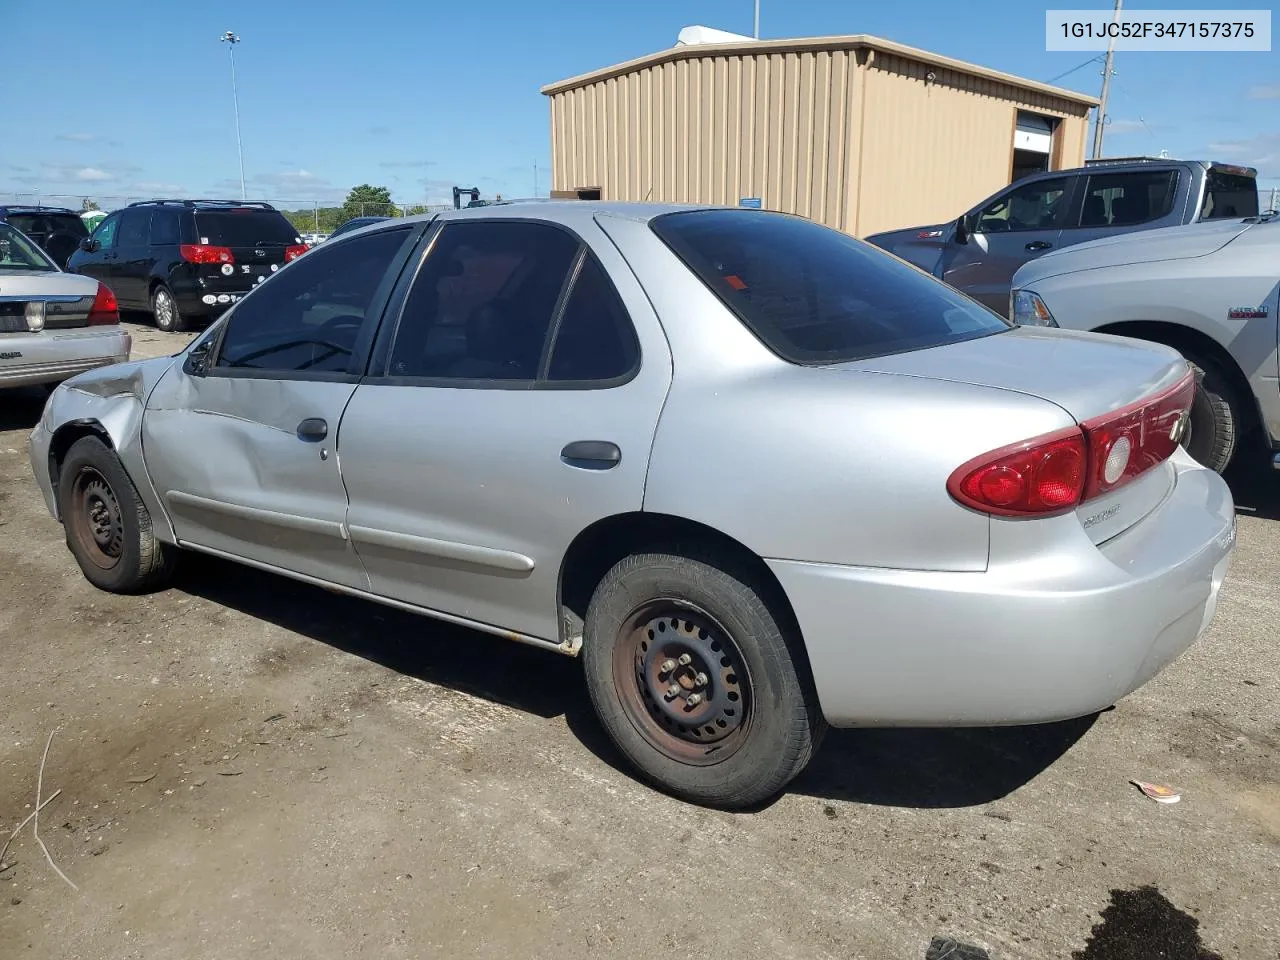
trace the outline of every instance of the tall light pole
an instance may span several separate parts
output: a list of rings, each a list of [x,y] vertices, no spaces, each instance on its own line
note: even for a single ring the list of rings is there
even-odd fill
[[[1113,70],[1115,37],[1113,33],[1109,38],[1105,60],[1102,85],[1099,105],[1097,109],[1092,150],[1092,159],[1100,159],[1102,152],[1104,128],[1107,118],[1107,110],[1111,78]],[[1119,21],[1123,0],[1115,0],[1114,20]]]
[[[754,38],[758,40],[760,35],[759,27],[760,15],[760,0],[755,0],[754,9]]]
[[[242,40],[232,31],[228,31],[220,37],[220,42],[226,42],[228,46],[230,57],[237,148],[239,159],[240,180],[241,188],[241,199],[245,201],[246,197],[243,155],[240,130],[240,124],[238,106],[238,98],[235,69],[234,46]]]

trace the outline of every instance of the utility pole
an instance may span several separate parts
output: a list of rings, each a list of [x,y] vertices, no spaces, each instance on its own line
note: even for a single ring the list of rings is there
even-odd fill
[[[1108,40],[1100,99],[1096,117],[1092,153],[1092,159],[1099,159],[1102,154],[1103,137],[1106,120],[1110,85],[1113,69],[1115,37],[1113,33]],[[1115,5],[1113,22],[1119,22],[1123,0],[1116,0]]]
[[[241,192],[241,199],[246,200],[245,179],[238,104],[238,96],[235,69],[234,46],[242,40],[232,31],[228,31],[220,37],[220,42],[227,42],[230,55],[230,59],[237,148],[239,161]]]
[[[760,20],[760,0],[755,0],[754,7],[754,30],[753,34],[754,38],[758,40],[760,36],[760,30],[759,26]]]

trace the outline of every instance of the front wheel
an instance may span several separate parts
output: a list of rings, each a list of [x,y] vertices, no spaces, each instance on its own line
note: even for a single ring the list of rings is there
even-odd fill
[[[777,795],[808,763],[826,727],[811,686],[797,666],[783,628],[752,577],[728,566],[683,555],[643,554],[626,557],[607,573],[592,596],[586,620],[583,657],[589,692],[598,717],[619,749],[649,783],[690,802],[729,809],[755,806]]]
[[[161,587],[172,575],[176,548],[155,538],[150,515],[114,451],[95,436],[86,436],[74,442],[63,461],[58,474],[58,503],[68,545],[86,578],[98,588],[115,593],[134,593]]]
[[[1217,366],[1210,361],[1191,355],[1186,355],[1196,372],[1198,381],[1188,420],[1188,430],[1182,441],[1189,454],[1203,465],[1219,473],[1223,473],[1233,458],[1242,426],[1240,417],[1242,409],[1235,391],[1227,378]]]

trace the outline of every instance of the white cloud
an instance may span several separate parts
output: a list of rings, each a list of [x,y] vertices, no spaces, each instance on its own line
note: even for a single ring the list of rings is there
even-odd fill
[[[1239,163],[1257,168],[1260,179],[1273,178],[1280,174],[1280,132],[1273,132],[1239,140],[1210,143],[1207,149],[1223,161]]]
[[[61,133],[56,135],[56,139],[64,141],[77,142],[92,142],[96,140],[97,136],[91,133],[74,133]]]
[[[96,167],[82,167],[71,172],[70,179],[79,182],[100,182],[111,181],[117,179],[115,175]]]
[[[133,184],[130,189],[141,193],[162,194],[173,196],[180,196],[186,192],[183,186],[170,183],[146,181],[140,181]]]
[[[1106,134],[1124,134],[1140,132],[1151,132],[1156,128],[1138,117],[1137,119],[1111,119],[1105,127]]]
[[[1247,93],[1247,98],[1251,100],[1259,100],[1280,99],[1280,84],[1265,84],[1263,85],[1256,85],[1250,88]]]

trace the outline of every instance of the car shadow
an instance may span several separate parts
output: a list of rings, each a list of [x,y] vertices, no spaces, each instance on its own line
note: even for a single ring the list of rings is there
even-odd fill
[[[596,758],[629,776],[635,775],[597,722],[576,660],[476,631],[426,618],[203,555],[185,556],[177,588],[409,676],[545,718],[563,716],[570,731]],[[1000,799],[1029,782],[1064,754],[1092,725],[1097,715],[1066,722],[1025,727],[950,729],[871,729],[831,731],[807,770],[788,790],[824,799],[918,808],[947,808],[980,805]]]
[[[1273,469],[1270,451],[1259,450],[1238,454],[1225,475],[1235,501],[1237,514],[1271,520],[1280,520],[1280,471]]]
[[[48,393],[43,388],[35,387],[5,389],[3,392],[3,403],[0,403],[0,432],[19,430],[28,431],[35,427],[41,418]]]

